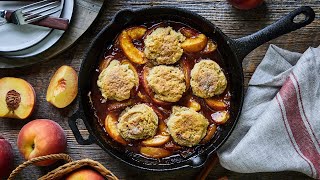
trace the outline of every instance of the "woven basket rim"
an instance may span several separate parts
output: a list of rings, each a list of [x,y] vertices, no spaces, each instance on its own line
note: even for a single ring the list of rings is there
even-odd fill
[[[67,154],[61,153],[59,154],[54,154],[43,156],[37,157],[29,160],[21,164],[14,170],[13,170],[8,179],[9,180],[13,180],[16,175],[21,171],[28,166],[42,161],[53,160],[63,160],[67,163],[63,165],[62,165],[55,169],[49,172],[45,175],[38,179],[41,180],[54,179],[58,179],[63,177],[66,175],[83,167],[88,166],[98,172],[103,176],[108,179],[113,180],[118,180],[118,179],[111,171],[106,168],[100,163],[91,159],[87,158],[79,160],[73,161],[69,155]]]

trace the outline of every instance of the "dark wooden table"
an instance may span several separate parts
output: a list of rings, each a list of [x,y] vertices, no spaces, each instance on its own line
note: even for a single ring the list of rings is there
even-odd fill
[[[94,145],[82,146],[78,145],[67,123],[68,119],[76,110],[78,105],[77,101],[73,102],[70,106],[64,109],[58,109],[46,102],[45,97],[47,87],[51,77],[58,68],[65,64],[72,66],[78,71],[83,58],[84,52],[93,38],[110,20],[115,13],[120,10],[126,8],[138,8],[161,5],[185,8],[198,13],[211,21],[219,27],[228,35],[235,38],[244,36],[254,32],[270,24],[294,9],[304,5],[309,5],[314,8],[316,14],[316,19],[311,25],[276,39],[259,47],[247,56],[243,63],[243,67],[245,74],[245,81],[246,85],[260,61],[261,61],[270,43],[275,44],[291,51],[303,52],[310,46],[317,47],[320,43],[320,22],[319,18],[320,10],[320,0],[307,0],[299,1],[289,0],[285,1],[279,0],[266,0],[266,3],[254,10],[243,12],[233,8],[224,0],[200,0],[196,1],[178,0],[167,1],[157,0],[107,0],[99,16],[93,24],[93,25],[74,46],[63,53],[47,62],[35,65],[31,67],[9,70],[0,70],[0,77],[11,76],[19,77],[25,79],[33,85],[37,95],[37,101],[35,110],[31,117],[26,120],[4,119],[0,119],[0,134],[10,141],[14,149],[16,166],[24,161],[22,157],[19,153],[16,144],[17,136],[22,126],[31,120],[39,118],[46,118],[54,120],[60,124],[64,129],[68,138],[68,153],[75,159],[90,158],[100,162],[113,172],[121,179],[192,179],[199,173],[200,169],[187,169],[171,172],[158,173],[138,170],[128,166],[111,157],[98,146]],[[304,174],[291,172],[244,174],[232,172],[218,166],[209,175],[208,179],[214,179],[226,175],[231,179],[303,179],[307,178]],[[18,179],[34,179],[58,166],[56,165],[44,168],[31,167],[23,171]],[[82,134],[87,134],[86,130],[82,130]]]

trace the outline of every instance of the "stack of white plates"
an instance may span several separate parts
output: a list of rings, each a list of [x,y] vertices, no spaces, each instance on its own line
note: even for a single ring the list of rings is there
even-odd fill
[[[45,51],[55,44],[63,35],[64,31],[60,30],[54,30],[49,28],[32,25],[16,25],[8,23],[7,24],[0,26],[0,57],[13,58],[25,58],[34,56],[41,53]],[[74,0],[61,0],[61,11],[52,15],[52,16],[65,18],[71,20],[74,4]],[[0,10],[14,10],[20,7],[28,4],[33,1],[0,1]]]

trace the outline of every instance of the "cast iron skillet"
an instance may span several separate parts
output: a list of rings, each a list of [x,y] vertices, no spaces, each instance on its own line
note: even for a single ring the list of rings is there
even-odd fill
[[[69,125],[73,132],[78,143],[82,145],[86,145],[96,143],[109,154],[126,163],[138,168],[155,171],[162,171],[173,170],[188,167],[199,167],[203,165],[210,154],[214,153],[225,141],[228,138],[236,124],[241,110],[243,100],[244,84],[242,66],[242,61],[247,54],[260,45],[272,39],[310,24],[314,20],[315,14],[311,7],[301,7],[295,10],[276,22],[257,32],[248,36],[237,39],[232,39],[227,36],[218,28],[209,21],[197,14],[186,10],[172,7],[151,7],[138,10],[123,10],[117,13],[109,25],[106,26],[95,38],[88,49],[80,70],[79,77],[79,88],[80,100],[79,109],[69,120]],[[223,57],[226,69],[223,69],[229,74],[230,92],[232,93],[231,108],[231,117],[228,124],[223,127],[219,133],[218,137],[207,144],[196,148],[195,153],[185,159],[179,155],[159,160],[147,158],[131,152],[127,152],[107,136],[93,115],[88,95],[91,85],[92,74],[98,66],[98,62],[103,56],[104,51],[106,47],[112,44],[116,36],[124,29],[130,26],[137,25],[152,21],[165,21],[168,20],[181,22],[190,26],[196,29],[210,37],[214,36],[217,41],[219,51]],[[81,135],[77,126],[77,119],[82,119],[90,134],[88,139],[84,139]],[[295,23],[294,18],[301,14],[305,14],[305,19],[299,22]]]

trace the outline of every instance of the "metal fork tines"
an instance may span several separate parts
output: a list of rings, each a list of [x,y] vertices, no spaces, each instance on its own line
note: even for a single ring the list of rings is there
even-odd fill
[[[16,21],[12,23],[19,24],[29,24],[45,18],[61,10],[61,8],[60,1],[44,0],[37,2],[20,8],[13,12],[11,20]]]

